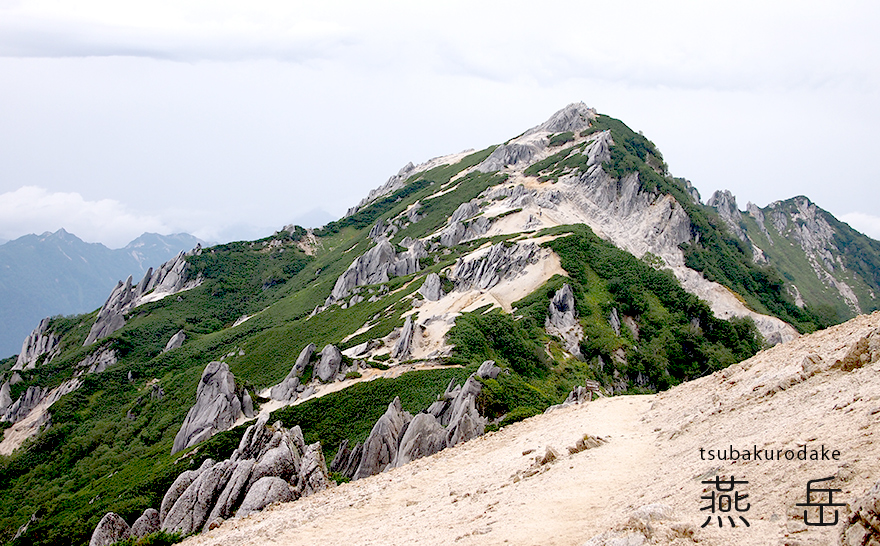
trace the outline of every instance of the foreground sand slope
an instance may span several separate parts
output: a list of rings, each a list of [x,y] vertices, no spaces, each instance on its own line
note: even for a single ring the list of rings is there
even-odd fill
[[[880,449],[874,439],[880,417],[880,361],[846,372],[834,363],[845,358],[852,345],[880,327],[880,312],[776,347],[728,369],[656,395],[614,397],[553,411],[383,474],[346,484],[241,520],[228,521],[218,529],[184,542],[188,545],[327,544],[366,545],[461,544],[574,545],[589,544],[704,544],[708,545],[835,544],[842,524],[828,527],[804,526],[802,509],[808,480],[835,476],[822,486],[838,488],[833,502],[848,502],[864,494],[880,477]],[[707,485],[701,483],[720,475],[748,481],[736,490],[748,495],[749,511],[731,513],[739,525],[718,527],[716,520],[704,528]],[[728,449],[731,444],[735,449],[798,450],[839,451],[839,460],[735,461],[701,460],[700,449]],[[587,433],[608,440],[599,447],[569,455],[568,449]],[[551,447],[560,457],[544,464],[536,462]],[[736,516],[746,517],[748,528]]]

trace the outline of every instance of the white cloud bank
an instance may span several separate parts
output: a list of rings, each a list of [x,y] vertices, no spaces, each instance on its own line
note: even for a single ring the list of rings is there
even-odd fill
[[[170,233],[173,229],[158,217],[131,212],[120,202],[110,199],[89,202],[76,192],[51,192],[37,186],[24,186],[14,191],[0,194],[0,238],[13,239],[29,233],[39,233],[63,228],[88,242],[100,241],[111,247],[121,247],[144,232]]]

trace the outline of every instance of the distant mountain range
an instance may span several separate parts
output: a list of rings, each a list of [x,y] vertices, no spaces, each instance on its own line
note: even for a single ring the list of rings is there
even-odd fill
[[[47,316],[74,314],[93,311],[102,305],[118,280],[131,275],[139,279],[149,267],[157,266],[178,254],[182,250],[189,250],[202,241],[189,234],[160,235],[146,232],[121,249],[110,249],[99,243],[87,243],[62,228],[53,233],[47,232],[40,235],[27,235],[0,245],[0,355],[7,356],[18,353],[24,338]]]

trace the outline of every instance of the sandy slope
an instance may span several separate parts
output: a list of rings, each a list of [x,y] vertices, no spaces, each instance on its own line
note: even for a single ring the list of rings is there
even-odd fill
[[[550,412],[383,474],[341,486],[242,520],[230,521],[207,534],[187,540],[187,545],[326,544],[367,545],[464,544],[579,545],[600,534],[629,540],[618,544],[652,543],[724,545],[835,544],[839,527],[806,527],[802,519],[807,480],[834,476],[835,502],[854,500],[880,478],[880,449],[874,439],[880,417],[880,362],[847,372],[833,367],[855,341],[880,327],[880,312],[768,350],[741,364],[658,395],[607,398]],[[718,475],[749,481],[736,490],[749,495],[750,509],[741,513],[751,525],[701,527],[706,518],[703,481]],[[824,447],[841,452],[838,461],[710,461],[699,458],[701,449],[796,449],[805,443],[809,449]],[[605,445],[571,455],[566,450],[586,433],[608,439]],[[541,465],[534,460],[550,446],[561,454],[557,461]],[[808,354],[807,368],[820,370],[809,378],[803,371]],[[655,513],[657,519],[632,515]]]

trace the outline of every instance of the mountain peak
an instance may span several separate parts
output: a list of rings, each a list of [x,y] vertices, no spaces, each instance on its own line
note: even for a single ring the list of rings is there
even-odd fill
[[[570,104],[553,114],[548,120],[526,132],[528,134],[543,131],[553,133],[582,131],[590,126],[590,121],[596,118],[597,114],[596,109],[588,107],[584,102],[578,102]]]

